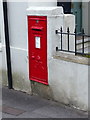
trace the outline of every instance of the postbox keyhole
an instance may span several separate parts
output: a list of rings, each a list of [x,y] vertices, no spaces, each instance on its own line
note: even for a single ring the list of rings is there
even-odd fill
[[[39,23],[39,20],[36,20],[36,23]]]

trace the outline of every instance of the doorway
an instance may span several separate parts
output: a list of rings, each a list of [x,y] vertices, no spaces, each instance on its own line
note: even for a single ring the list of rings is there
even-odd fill
[[[75,21],[76,23],[75,22],[76,26],[77,32],[80,32],[82,27],[82,2],[72,2],[71,5],[71,13],[75,15]]]
[[[71,2],[71,0],[68,1],[70,2],[65,2],[68,0],[64,0],[64,2],[60,2],[60,0],[59,1],[58,3],[57,1],[57,6],[62,6],[64,10],[64,13],[67,14],[74,14],[75,16],[75,21],[77,32],[81,32],[82,24],[82,2]]]

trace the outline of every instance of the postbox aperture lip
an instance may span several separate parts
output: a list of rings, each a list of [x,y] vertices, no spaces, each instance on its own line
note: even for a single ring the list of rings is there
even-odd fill
[[[37,31],[42,31],[43,29],[43,27],[39,26],[32,26],[31,29]]]

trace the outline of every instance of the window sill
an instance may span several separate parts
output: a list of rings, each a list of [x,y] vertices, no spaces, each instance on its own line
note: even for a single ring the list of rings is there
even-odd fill
[[[70,62],[72,62],[85,65],[90,65],[90,58],[83,57],[79,56],[75,56],[74,54],[67,54],[63,52],[56,52],[56,55],[54,57],[53,55],[54,59],[58,59]]]

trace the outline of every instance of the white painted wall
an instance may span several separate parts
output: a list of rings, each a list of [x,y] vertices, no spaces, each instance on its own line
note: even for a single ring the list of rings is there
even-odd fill
[[[66,104],[69,104],[83,110],[88,110],[88,67],[87,65],[83,65],[71,62],[63,61],[59,59],[56,59],[52,58],[49,62],[49,84],[52,90],[55,101],[56,100]]]
[[[38,2],[28,2],[28,7],[33,6],[41,6],[39,7],[43,6],[41,7],[46,6],[48,7],[53,6],[57,6],[57,0],[53,0],[52,2],[46,2],[48,1],[44,2],[46,1],[40,2],[42,1]]]
[[[28,78],[28,66],[27,53],[28,55],[27,51],[28,47],[27,32],[27,17],[26,15],[27,3],[23,2],[9,2],[8,5],[8,12],[9,26],[10,38],[11,54],[12,67],[13,75],[13,82],[14,88],[20,90],[24,91],[29,92],[31,91],[30,82]]]
[[[67,33],[67,29],[69,26],[69,29],[70,33],[74,33],[75,29],[75,16],[71,14],[64,14],[64,18],[63,25],[64,23],[63,31]],[[69,36],[70,41],[69,42],[70,46],[69,47],[70,51],[75,51],[75,36]],[[63,49],[68,50],[68,44],[67,35],[63,35]]]
[[[2,46],[1,42],[3,37],[3,27],[2,29],[3,25],[3,19],[2,14],[3,16],[2,6],[2,2],[0,0],[0,88],[2,84],[2,56],[1,52],[2,50]]]
[[[17,2],[8,2],[8,14],[9,26],[10,40],[10,45],[14,47],[23,49],[27,49],[27,29],[26,25],[27,27],[26,22],[27,20],[26,15],[27,3],[19,2],[15,3]]]
[[[56,46],[59,46],[60,42],[60,36],[55,34],[55,30],[60,28],[62,26],[65,31],[67,27],[70,27],[71,32],[74,32],[75,24],[75,17],[72,15],[64,15],[63,12],[62,12],[57,15],[53,14],[55,13],[55,9],[53,7],[52,10],[48,10],[48,8],[46,8],[44,12],[43,8],[37,8],[35,7],[34,9],[30,7],[30,9],[28,9],[28,15],[38,15],[40,16],[47,15],[47,35],[48,57],[47,62],[48,60],[48,78],[49,86],[51,89],[53,95],[52,95],[54,100],[61,102],[65,104],[70,104],[70,105],[78,108],[84,110],[88,110],[88,65],[84,65],[76,63],[70,62],[64,61],[66,60],[54,59],[56,58],[52,57],[56,55],[56,49],[55,51]],[[74,39],[72,38],[71,40],[73,41]],[[58,11],[57,7],[56,10],[57,11]],[[51,12],[52,11],[54,12]],[[78,60],[78,57],[77,58]]]
[[[0,0],[0,2],[0,16],[2,16],[2,10],[1,5],[2,7],[1,2]],[[1,41],[1,18],[0,20],[0,43]]]
[[[12,64],[13,78],[14,88],[20,90],[28,92],[32,91],[31,90],[30,82],[28,78],[29,74],[28,76],[28,57],[27,59],[28,53],[28,37],[27,32],[28,34],[27,29],[28,31],[27,26],[27,19],[26,10],[28,7],[29,6],[37,5],[40,6],[54,6],[56,5],[55,1],[57,1],[55,0],[54,1],[49,3],[47,2],[38,2],[40,3],[36,2],[8,2],[8,12],[9,28],[10,43],[11,53],[11,60]],[[3,81],[7,81],[6,78],[7,80],[6,68],[6,62],[5,49],[4,38],[3,40],[3,53],[2,51],[3,59],[3,68],[2,68],[4,72],[2,73],[6,74],[6,75],[2,78],[6,80]],[[3,83],[6,84],[7,84],[7,82]]]
[[[0,88],[2,84],[2,55],[0,51]]]
[[[1,47],[1,36],[2,28],[1,30],[2,22],[2,5],[0,0],[0,106],[2,106],[2,60]],[[0,119],[2,119],[2,113],[0,111]],[[1,109],[2,111],[2,108]]]

